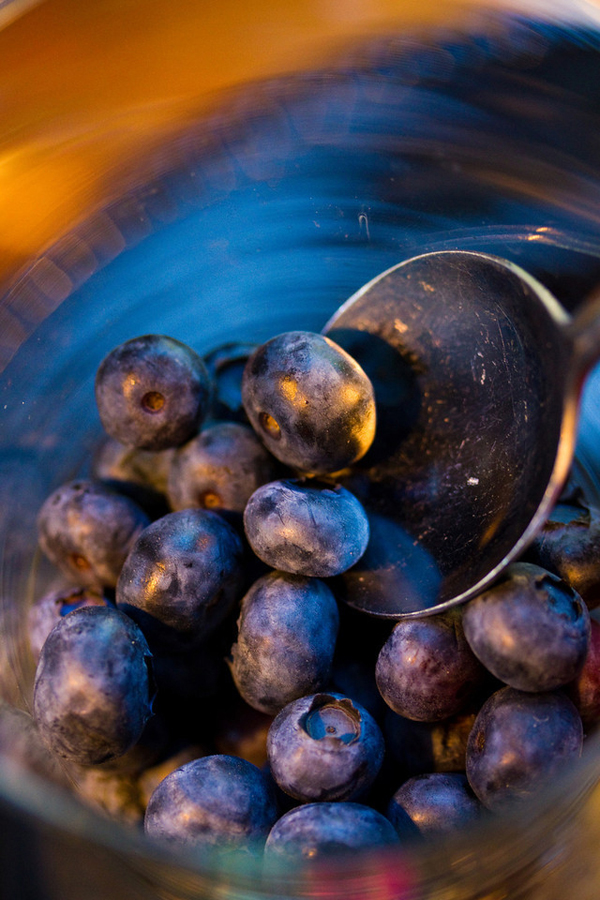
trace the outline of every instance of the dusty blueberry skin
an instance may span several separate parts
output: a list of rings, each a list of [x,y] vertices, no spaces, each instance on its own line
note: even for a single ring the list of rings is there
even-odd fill
[[[150,334],[131,339],[113,349],[102,361],[97,372],[95,384],[96,403],[102,424],[109,435],[124,445],[150,451],[160,451],[183,444],[197,432],[209,409],[211,385],[207,370],[201,358],[188,346],[168,336]]]
[[[202,509],[189,509],[168,514],[146,528],[139,537],[124,563],[117,585],[116,596],[117,606],[133,618],[157,650],[186,650],[201,643],[220,625],[241,597],[244,583],[243,546],[240,538],[233,528],[218,514]]]
[[[329,587],[323,581],[279,572],[271,572],[256,581],[242,600],[237,639],[231,650],[230,666],[233,679],[240,694],[249,705],[262,712],[274,715],[290,702],[302,696],[319,690],[327,684],[331,670],[339,624],[339,613],[335,599]]]
[[[264,485],[251,495],[244,512],[244,527],[249,544],[260,559],[273,568],[296,574],[322,578],[337,575],[347,570],[360,559],[366,548],[369,537],[369,524],[365,511],[356,497],[341,486],[317,486],[293,479],[275,481]]]
[[[134,622],[113,607],[86,607],[75,610],[60,620],[48,637],[42,649],[35,676],[33,704],[34,717],[42,737],[51,750],[59,756],[81,765],[96,765],[123,755],[136,743],[152,713],[152,704],[155,691],[151,668],[151,655],[146,640]]]
[[[133,501],[100,481],[76,480],[59,487],[46,499],[39,512],[37,521],[39,543],[46,556],[68,577],[84,587],[114,587],[128,552],[150,520],[145,512]]]
[[[240,758],[226,755],[213,755],[190,761],[169,774],[153,792],[148,803],[144,823],[145,832],[151,838],[179,845],[224,848],[231,846],[252,850],[260,849],[278,815],[276,799],[269,779],[253,764]]]
[[[540,567],[525,563],[517,563],[510,567],[501,582],[468,603],[464,608],[463,621],[465,635],[473,651],[488,670],[504,683],[523,691],[548,691],[565,685],[577,676],[585,662],[590,636],[590,617],[587,607],[579,595],[563,581]]]
[[[440,835],[475,824],[480,818],[482,811],[482,805],[471,789],[465,775],[461,773],[426,773],[410,778],[396,791],[387,808],[387,816],[401,834],[406,831],[406,814],[423,836]]]
[[[557,504],[526,553],[528,560],[549,570],[558,575],[580,594],[590,609],[596,608],[600,603],[600,510],[587,505],[579,498],[574,498],[571,502]]]
[[[304,802],[338,801],[355,799],[372,784],[383,762],[384,742],[380,728],[367,710],[359,704],[341,694],[324,692],[303,697],[287,705],[275,718],[269,730],[267,742],[267,751],[271,772],[279,787],[291,796]]]
[[[600,720],[600,622],[593,618],[590,623],[591,627],[589,647],[583,667],[576,678],[565,687],[565,691],[576,707],[582,719],[584,726],[587,730],[592,729]]]
[[[176,451],[172,459],[169,472],[167,493],[170,505],[173,510],[195,507],[227,510],[242,513],[250,496],[262,485],[274,479],[277,474],[276,462],[266,450],[250,427],[238,423],[223,422],[206,426],[202,432]]]
[[[522,692],[510,687],[505,687],[494,693],[483,705],[476,719],[467,744],[466,772],[471,788],[485,806],[495,811],[501,811],[519,800],[525,800],[534,796],[542,786],[549,783],[578,758],[582,751],[583,731],[581,719],[574,705],[562,691],[538,693]]]
[[[417,619],[406,619],[399,622],[382,648],[376,664],[376,681],[383,699],[394,712],[409,719],[426,722],[434,722],[458,714],[476,696],[489,677],[484,668],[474,655],[465,638],[459,612],[453,610],[449,613]]]
[[[389,820],[373,808],[354,802],[323,802],[305,804],[290,811],[281,817],[270,831],[265,847],[265,859],[268,863],[314,861],[325,858],[336,852],[340,853],[397,844],[399,840],[397,833]]]
[[[36,664],[43,645],[48,635],[60,619],[75,609],[86,606],[107,606],[110,602],[100,591],[70,586],[45,594],[34,603],[29,610],[27,620],[27,630],[30,648]]]
[[[251,424],[272,454],[285,464],[306,473],[321,474],[336,472],[350,465],[364,455],[373,441],[376,421],[375,402],[372,384],[358,363],[329,338],[309,332],[295,331],[276,336],[255,351],[246,364],[242,384],[242,396],[244,407]]]

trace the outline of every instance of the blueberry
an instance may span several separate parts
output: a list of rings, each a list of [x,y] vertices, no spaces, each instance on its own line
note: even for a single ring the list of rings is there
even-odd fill
[[[265,860],[271,863],[279,861],[284,863],[315,862],[334,853],[343,853],[398,844],[399,838],[391,822],[373,808],[354,802],[322,802],[305,804],[288,812],[279,819],[271,830],[265,846]]]
[[[67,576],[86,587],[114,587],[128,552],[150,520],[136,503],[99,481],[78,480],[67,483],[53,492],[42,505],[37,520],[40,546],[49,559]]]
[[[584,725],[588,730],[597,725],[600,720],[600,622],[591,618],[591,627],[588,651],[582,668],[575,679],[565,687],[565,691],[576,707],[581,716]]]
[[[392,710],[409,719],[432,722],[452,716],[463,710],[482,688],[487,678],[485,670],[471,650],[464,636],[459,611],[452,611],[420,619],[406,619],[398,622],[380,652],[376,667],[376,680],[383,698]]]
[[[574,679],[583,666],[589,641],[590,619],[587,607],[577,593],[557,577],[539,567],[524,562],[510,566],[501,582],[468,603],[463,612],[463,624],[466,638],[477,657],[498,679],[518,689],[528,691],[548,691],[564,685]]]
[[[600,605],[600,511],[585,503],[578,494],[567,503],[557,504],[531,545],[527,553],[528,560],[549,570],[558,575],[580,594],[590,609]]]
[[[36,664],[43,645],[49,633],[61,618],[75,609],[86,606],[105,606],[109,604],[108,599],[100,592],[93,589],[69,586],[46,594],[37,600],[31,607],[28,614],[27,625],[29,644]]]
[[[140,737],[146,723],[151,716],[154,687],[150,663],[151,655],[145,639],[135,623],[114,607],[84,607],[73,611],[58,622],[44,643],[36,672],[33,703],[35,721],[45,742],[59,756],[82,765],[95,765],[125,754]]]
[[[472,789],[484,805],[493,810],[503,810],[517,800],[529,799],[579,757],[582,749],[583,732],[581,719],[572,702],[560,691],[537,693],[523,692],[511,687],[505,687],[496,692],[484,703],[476,719],[468,741],[466,764],[466,773]]]
[[[481,804],[472,791],[464,774],[460,773],[428,773],[414,776],[403,783],[394,795],[387,808],[387,816],[401,834],[406,831],[406,814],[421,834],[427,836],[436,836],[475,824],[479,820],[482,809]]]
[[[222,509],[242,513],[249,498],[257,488],[276,477],[275,462],[250,428],[241,424],[229,422],[221,422],[205,427],[201,433],[176,451],[172,459],[168,479],[168,497],[173,510],[195,507]]]
[[[375,403],[372,384],[362,369],[342,348],[324,336],[302,331],[280,334],[264,344],[252,354],[245,368],[242,385],[243,404],[252,425],[272,454],[284,463],[303,472],[315,474],[333,473],[345,468],[363,456],[371,445],[375,434]]]
[[[136,621],[156,649],[180,650],[189,649],[205,640],[233,609],[243,590],[243,546],[235,530],[218,514],[202,509],[189,509],[169,514],[148,526],[139,537],[125,561],[117,585],[116,604]]]
[[[335,693],[318,693],[301,698],[287,705],[276,717],[269,731],[267,749],[271,773],[282,790],[302,802],[354,800],[372,784],[382,764],[384,752],[383,736],[376,722],[364,707],[343,695]]]
[[[264,562],[273,568],[296,574],[317,577],[328,577],[344,572],[357,562],[365,551],[369,536],[368,519],[359,501],[348,491],[340,486],[321,486],[296,480],[282,480],[268,483],[257,489],[249,500],[244,513],[244,525],[247,538],[256,555]]]
[[[207,414],[210,400],[210,379],[202,359],[188,346],[172,338],[162,335],[149,334],[129,340],[112,350],[102,361],[97,372],[95,386],[96,400],[101,421],[107,433],[122,444],[144,450],[158,451],[181,445],[196,433]]]
[[[288,703],[306,694],[315,692],[326,685],[330,675],[339,623],[339,615],[335,599],[327,585],[319,579],[311,579],[279,572],[272,572],[256,581],[242,601],[237,640],[231,651],[231,671],[239,692],[250,706],[273,716]]]
[[[144,822],[145,833],[152,838],[180,845],[224,848],[235,847],[251,850],[260,849],[278,814],[275,797],[267,777],[253,764],[235,757],[224,755],[211,755],[185,764],[168,775],[156,788],[149,800]]]

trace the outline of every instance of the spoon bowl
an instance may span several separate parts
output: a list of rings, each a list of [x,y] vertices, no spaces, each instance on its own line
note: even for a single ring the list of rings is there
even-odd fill
[[[323,331],[355,357],[374,382],[379,427],[372,449],[343,481],[362,500],[372,523],[372,539],[364,557],[340,582],[345,601],[374,615],[397,619],[439,612],[467,600],[489,586],[510,562],[518,558],[536,534],[558,498],[569,472],[575,448],[578,402],[585,374],[597,356],[598,304],[588,304],[573,320],[544,286],[514,263],[483,253],[444,250],[412,258],[379,275],[350,298],[328,322]]]

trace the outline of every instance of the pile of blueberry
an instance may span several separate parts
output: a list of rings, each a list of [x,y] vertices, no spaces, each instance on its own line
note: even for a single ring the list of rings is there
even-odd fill
[[[159,334],[135,338],[116,348],[101,362],[96,379],[96,403],[108,438],[93,463],[91,477],[62,485],[45,501],[38,518],[40,547],[60,573],[60,584],[29,611],[29,642],[37,664],[33,700],[34,722],[42,741],[82,797],[120,821],[142,826],[151,839],[191,847],[241,850],[273,860],[315,860],[333,852],[423,839],[478,822],[530,797],[581,754],[584,739],[600,719],[600,625],[588,613],[600,602],[600,517],[575,491],[558,505],[527,559],[512,566],[500,582],[460,609],[391,623],[356,612],[336,596],[336,578],[362,558],[370,539],[370,514],[338,478],[368,452],[376,430],[376,400],[371,382],[356,361],[330,339],[309,332],[289,332],[256,347],[221,347],[203,359],[182,343]]]

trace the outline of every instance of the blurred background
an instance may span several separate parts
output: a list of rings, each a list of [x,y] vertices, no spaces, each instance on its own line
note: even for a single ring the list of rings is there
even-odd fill
[[[598,0],[512,0],[487,2],[447,0],[259,0],[223,0],[219,4],[196,0],[176,0],[168,5],[151,0],[94,0],[84,3],[73,0],[4,0],[0,6],[0,293],[26,260],[79,220],[83,212],[119,193],[127,164],[139,156],[139,146],[157,143],[221,92],[238,84],[321,64],[354,41],[398,28],[419,28],[435,24],[470,25],[498,8],[582,21],[598,12]]]

